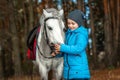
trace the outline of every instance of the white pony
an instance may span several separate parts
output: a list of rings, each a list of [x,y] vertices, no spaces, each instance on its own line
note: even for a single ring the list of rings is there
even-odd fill
[[[50,9],[43,9],[43,13],[40,19],[41,29],[40,27],[40,32],[38,36],[37,42],[36,55],[36,59],[35,63],[38,65],[41,78],[41,80],[48,80],[48,73],[51,69],[52,70],[54,71],[53,75],[55,79],[56,80],[60,80],[62,78],[63,64],[63,58],[61,57],[52,57],[50,53],[53,51],[54,51],[52,44],[59,43],[64,43],[64,31],[63,31],[65,27],[62,17],[63,17],[63,10],[58,11],[58,10],[52,8]]]

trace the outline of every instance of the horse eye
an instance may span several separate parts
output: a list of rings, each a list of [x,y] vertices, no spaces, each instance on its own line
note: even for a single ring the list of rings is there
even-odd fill
[[[49,31],[50,30],[53,30],[52,27],[48,26]]]

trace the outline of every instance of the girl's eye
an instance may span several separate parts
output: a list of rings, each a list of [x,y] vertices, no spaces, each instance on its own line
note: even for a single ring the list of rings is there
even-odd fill
[[[73,26],[75,23],[72,23]]]
[[[53,30],[52,27],[48,26],[49,31],[50,30]]]
[[[68,25],[71,25],[73,23],[68,23]]]

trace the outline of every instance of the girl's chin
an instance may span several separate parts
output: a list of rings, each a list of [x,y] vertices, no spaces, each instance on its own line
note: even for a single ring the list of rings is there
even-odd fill
[[[70,28],[71,30],[75,30],[76,29]]]

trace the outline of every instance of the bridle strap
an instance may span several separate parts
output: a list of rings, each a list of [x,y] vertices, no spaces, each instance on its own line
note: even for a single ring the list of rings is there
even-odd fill
[[[49,17],[45,19],[44,22],[44,23],[49,19],[58,19],[58,17]]]
[[[45,58],[49,59],[54,58],[54,56],[50,56],[48,57],[44,56],[42,52],[41,52],[39,47],[37,43],[36,45],[40,54]]]

